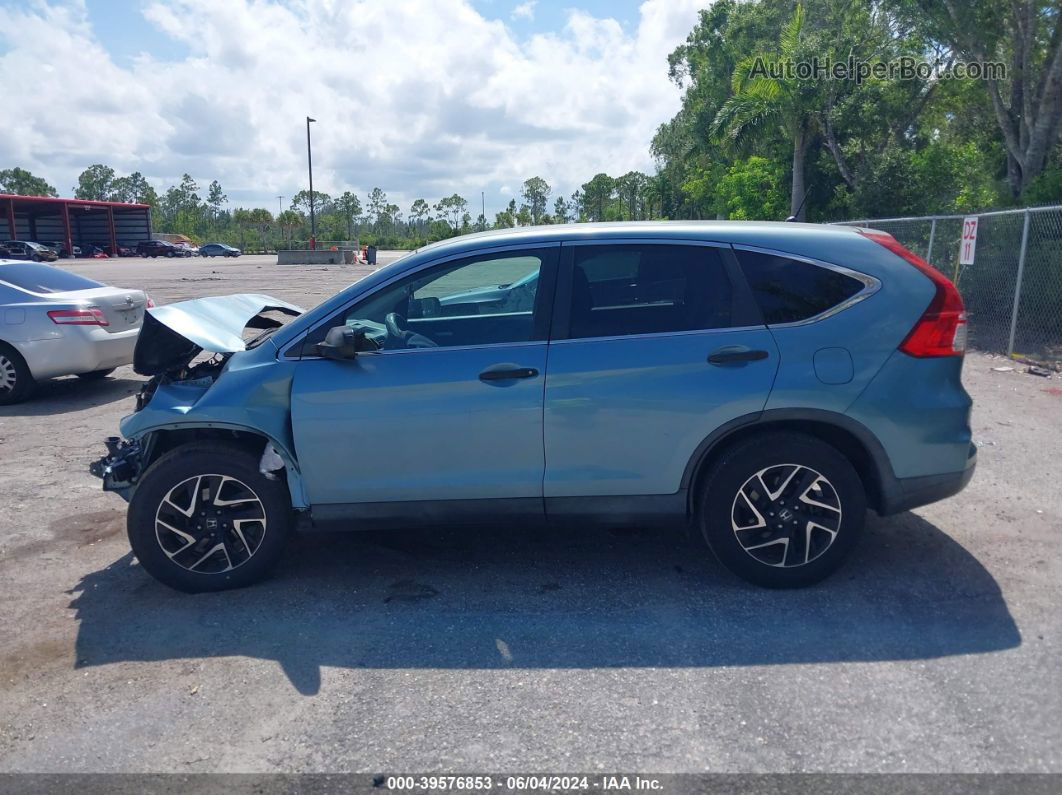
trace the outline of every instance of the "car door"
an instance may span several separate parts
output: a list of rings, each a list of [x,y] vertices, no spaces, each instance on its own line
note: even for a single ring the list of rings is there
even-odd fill
[[[778,366],[778,351],[738,273],[730,247],[684,241],[628,241],[564,243],[546,382],[544,411],[545,487],[547,514],[566,497],[677,494],[687,465],[702,441],[723,424],[763,410]]]
[[[383,285],[310,332],[302,360],[296,365],[291,398],[294,440],[308,495],[316,511],[320,505],[440,501],[526,500],[532,511],[542,514],[542,405],[547,343],[559,244],[485,252],[437,263]],[[310,347],[336,324],[355,328],[381,348],[345,362],[316,358]],[[475,300],[475,296],[491,291],[498,293],[492,301]]]

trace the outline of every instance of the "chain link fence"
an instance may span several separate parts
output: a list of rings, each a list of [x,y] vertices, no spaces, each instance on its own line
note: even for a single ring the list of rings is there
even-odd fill
[[[1017,353],[1041,359],[1062,360],[1062,205],[985,213],[967,216],[940,216],[846,221],[837,223],[878,229],[889,233],[905,246],[925,259],[955,282],[962,294],[969,318],[970,346],[983,351]],[[974,264],[959,265],[960,245],[965,218],[978,218]]]

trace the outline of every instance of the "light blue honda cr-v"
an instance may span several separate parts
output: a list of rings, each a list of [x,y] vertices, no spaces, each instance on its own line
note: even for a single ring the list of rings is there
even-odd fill
[[[868,507],[886,515],[953,495],[970,480],[976,459],[968,422],[971,402],[960,381],[966,330],[962,301],[949,280],[881,231],[793,223],[677,222],[554,226],[469,235],[428,246],[374,273],[308,312],[261,294],[209,298],[148,309],[133,364],[151,379],[93,472],[130,501],[128,529],[133,550],[147,571],[176,589],[201,591],[246,585],[262,577],[279,559],[293,529],[401,528],[424,523],[507,525],[519,521],[692,524],[727,568],[752,582],[775,588],[810,584],[834,571],[857,542]],[[245,327],[262,330],[245,344]],[[284,325],[276,313],[298,316]]]

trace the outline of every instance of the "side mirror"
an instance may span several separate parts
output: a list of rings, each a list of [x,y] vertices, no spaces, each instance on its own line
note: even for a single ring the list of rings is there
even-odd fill
[[[375,342],[367,336],[365,330],[344,326],[332,327],[327,333],[324,341],[316,345],[319,356],[334,360],[353,360],[359,351],[372,351],[378,348]]]

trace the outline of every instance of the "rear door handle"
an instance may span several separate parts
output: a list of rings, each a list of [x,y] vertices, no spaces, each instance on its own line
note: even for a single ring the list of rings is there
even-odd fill
[[[755,361],[766,359],[769,355],[767,351],[761,350],[750,349],[743,346],[729,346],[717,350],[713,352],[707,357],[707,361],[712,364],[722,364]]]
[[[478,375],[481,381],[489,381],[531,378],[536,376],[540,373],[537,369],[529,367],[522,367],[513,364],[506,363],[493,365],[487,368]]]

